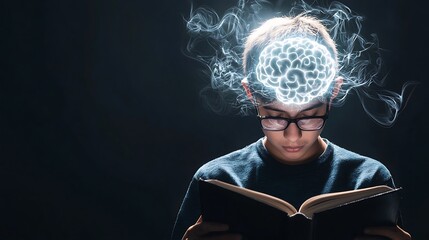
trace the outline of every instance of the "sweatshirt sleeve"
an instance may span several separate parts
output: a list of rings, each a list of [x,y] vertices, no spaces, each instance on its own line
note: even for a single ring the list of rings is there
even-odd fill
[[[171,240],[181,240],[186,230],[192,225],[196,222],[200,215],[201,210],[200,209],[199,197],[198,182],[195,175],[192,179],[181,205],[181,206],[177,215],[171,237]]]

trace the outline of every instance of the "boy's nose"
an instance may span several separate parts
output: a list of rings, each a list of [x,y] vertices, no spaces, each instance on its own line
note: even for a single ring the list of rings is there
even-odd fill
[[[295,123],[290,123],[288,127],[284,130],[284,137],[290,142],[296,142],[302,136],[302,132]]]

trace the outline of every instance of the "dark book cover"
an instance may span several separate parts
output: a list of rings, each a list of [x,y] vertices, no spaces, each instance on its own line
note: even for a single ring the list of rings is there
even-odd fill
[[[399,201],[398,189],[387,192],[349,203],[344,204],[340,206],[314,214],[313,219],[308,218],[300,213],[290,216],[286,213],[276,208],[243,195],[226,189],[204,181],[200,179],[199,186],[203,221],[226,223],[230,226],[230,232],[240,233],[248,240],[264,239],[277,240],[352,240],[356,235],[362,233],[363,227],[370,226],[384,226],[395,225],[398,217]]]
[[[399,216],[399,207],[400,197],[399,193],[402,188],[398,188],[390,191],[362,199],[333,208],[328,210],[315,213],[313,217],[312,230],[313,240],[323,240],[327,239],[334,240],[354,239],[358,235],[362,234],[365,227],[374,226],[396,226]]]

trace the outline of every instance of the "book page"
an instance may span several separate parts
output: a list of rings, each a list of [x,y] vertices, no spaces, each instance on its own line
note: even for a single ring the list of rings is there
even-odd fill
[[[268,205],[288,213],[288,215],[292,215],[296,213],[297,211],[295,207],[289,203],[279,198],[263,193],[237,186],[223,182],[219,180],[211,179],[207,179],[209,180],[202,180],[210,183],[235,192],[243,195]]]
[[[299,211],[308,217],[312,219],[313,213],[318,212],[342,205],[347,203],[378,194],[392,190],[393,190],[390,186],[383,185],[378,186],[341,192],[329,193],[318,195],[310,198],[305,201],[300,207]]]

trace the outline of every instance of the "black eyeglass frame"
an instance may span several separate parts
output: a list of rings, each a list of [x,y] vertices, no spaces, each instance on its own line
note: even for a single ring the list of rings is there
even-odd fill
[[[319,130],[323,128],[329,116],[329,104],[327,104],[326,107],[326,111],[325,115],[319,116],[312,116],[297,118],[287,118],[281,117],[267,116],[259,115],[259,110],[257,116],[260,120],[261,126],[264,130],[271,131],[284,131],[291,123],[295,123],[298,128],[302,131],[315,131]],[[279,119],[284,120],[287,122],[286,126],[282,129],[275,130],[269,129],[264,128],[264,127],[261,121],[265,119]],[[306,130],[301,128],[298,123],[300,120],[304,120],[307,119],[322,119],[323,121],[322,125],[319,128],[310,130]]]

